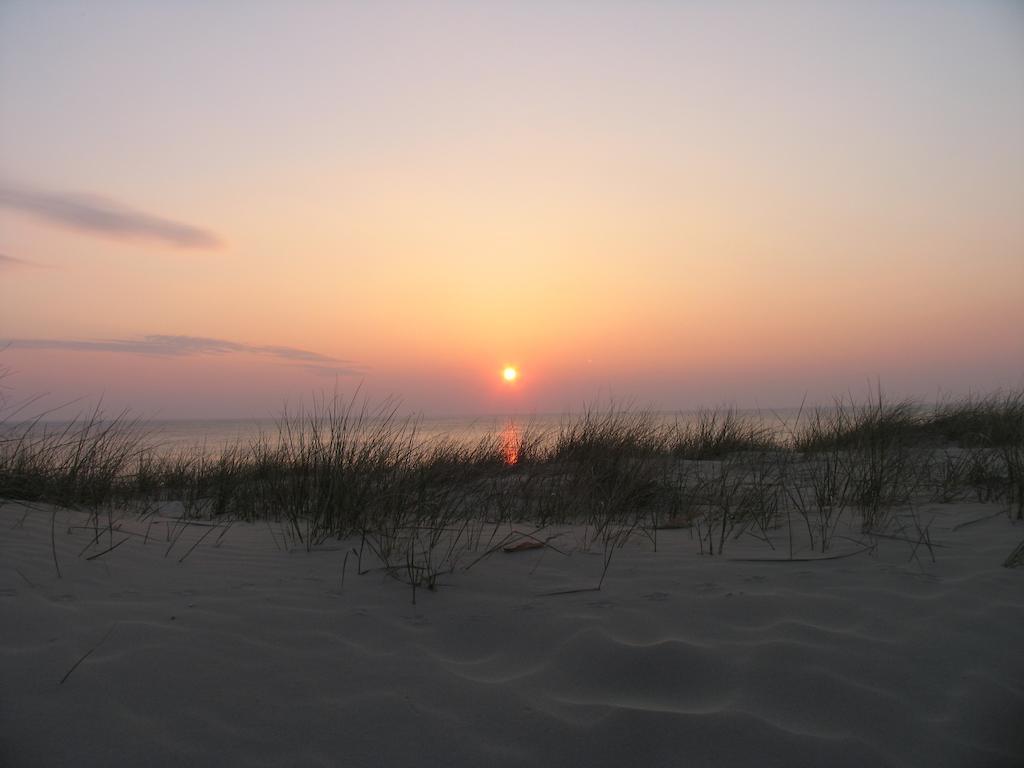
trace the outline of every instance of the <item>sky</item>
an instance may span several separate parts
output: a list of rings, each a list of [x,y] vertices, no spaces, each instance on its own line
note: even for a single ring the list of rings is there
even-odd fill
[[[161,418],[268,416],[319,391],[398,397],[409,410],[438,415],[554,412],[611,397],[670,410],[715,405],[783,407],[881,387],[893,397],[934,398],[1024,385],[1024,4],[1006,1],[790,2],[546,0],[542,2],[64,2],[1,0],[0,5],[0,360],[9,397],[94,401]],[[511,384],[500,374],[510,364],[520,372]]]

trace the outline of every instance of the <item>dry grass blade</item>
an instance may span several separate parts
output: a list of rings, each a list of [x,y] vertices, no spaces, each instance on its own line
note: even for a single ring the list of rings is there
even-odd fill
[[[68,670],[60,680],[58,685],[62,685],[81,664],[96,650],[104,643],[118,624],[114,622],[100,640],[80,657]]]
[[[126,536],[107,548],[86,558],[87,561],[91,561],[99,558],[115,550],[131,538],[130,536]]]
[[[969,520],[953,526],[952,531],[957,531],[970,526],[990,520],[994,518],[1003,516],[1006,513],[1002,510],[1000,510],[991,514]]]
[[[804,562],[812,562],[836,560],[853,557],[863,553],[871,551],[872,547],[866,546],[852,552],[840,554],[811,557],[764,558],[728,558],[729,561],[738,562],[777,563]]]
[[[1024,565],[1024,541],[1022,541],[1011,553],[1006,559],[1003,564],[1003,567],[1012,568]]]

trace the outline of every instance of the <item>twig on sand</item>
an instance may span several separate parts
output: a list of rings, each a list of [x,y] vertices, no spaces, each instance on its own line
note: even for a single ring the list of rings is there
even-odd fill
[[[563,556],[568,556],[568,553],[551,544],[551,541],[564,535],[564,532],[553,534],[542,539],[538,537],[533,533],[527,533],[523,534],[515,530],[512,535],[520,535],[525,537],[529,540],[544,548],[550,549]],[[510,550],[506,547],[504,551],[519,551],[517,550]]]
[[[347,566],[348,559],[350,555],[355,554],[358,556],[358,551],[354,548],[353,548],[346,552],[343,561],[341,570],[340,587],[341,589],[345,589],[344,588]]]
[[[512,530],[500,539],[497,544],[490,547],[482,554],[464,568],[465,572],[486,558],[500,550],[509,553],[541,548],[550,549],[563,556],[567,556],[569,554],[549,543],[554,539],[559,538],[563,533],[554,534],[545,538],[539,538],[536,534],[543,530],[543,525],[532,532],[522,532],[518,530]],[[516,545],[510,543],[519,536],[520,540]]]
[[[953,526],[952,531],[956,531],[969,526],[992,519],[1006,513],[1002,509],[989,515],[963,522]]]
[[[847,553],[826,556],[795,558],[727,558],[732,562],[782,563],[799,562],[811,562],[837,560],[852,557],[868,551],[872,548],[870,547],[864,547],[855,551]]]
[[[119,528],[114,529],[125,535],[126,539],[133,537],[143,538],[143,534],[131,531],[126,531]],[[87,550],[96,545],[97,539],[94,538],[88,541],[84,547],[80,551],[78,557],[81,558]],[[68,530],[92,530],[87,527],[83,526],[74,526]],[[98,554],[102,555],[115,547],[111,547]],[[92,557],[86,559],[93,559]]]
[[[594,587],[587,587],[540,593],[536,596],[542,597],[567,595],[580,593],[600,591],[601,587],[599,585]]]
[[[1011,568],[1024,564],[1024,541],[1022,541],[1005,560],[1003,564],[1004,567]]]
[[[101,552],[94,554],[86,558],[87,562],[98,558],[112,551],[130,539],[130,535],[125,537]]]
[[[921,544],[921,538],[916,539],[908,537],[875,532],[871,532],[870,537],[904,542],[912,544]],[[930,542],[930,546],[936,548],[949,548],[952,545],[935,542]]]
[[[114,622],[101,639],[74,663],[60,680],[58,685],[62,685],[70,676],[75,670],[79,666],[108,638],[118,623]]]
[[[277,537],[274,532],[272,527],[271,527],[269,519],[265,521],[267,529],[270,534],[276,548],[280,551],[286,548],[279,544]]]
[[[545,544],[543,542],[535,540],[522,540],[514,544],[509,544],[503,547],[503,551],[507,553],[514,553],[518,552],[544,548]]]
[[[62,578],[56,551],[55,538],[55,531],[56,509],[53,509],[51,515],[51,549],[53,560],[58,578]]]
[[[183,562],[199,544],[200,544],[213,532],[218,529],[214,527],[209,527],[207,531],[193,543],[191,547],[178,559],[179,563]]]
[[[21,506],[23,506],[25,510],[24,514],[14,523],[11,528],[12,530],[16,529],[23,528],[25,522],[29,515],[34,511],[42,511],[42,507],[33,504],[29,502],[21,502]],[[4,505],[0,504],[0,508]]]
[[[231,520],[226,524],[214,543],[213,545],[215,548],[219,548],[225,536],[234,524],[235,520]]]

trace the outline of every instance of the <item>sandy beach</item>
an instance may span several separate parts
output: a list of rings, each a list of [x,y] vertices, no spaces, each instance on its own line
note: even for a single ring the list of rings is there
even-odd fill
[[[3,0],[0,20],[0,768],[118,768],[294,766],[485,768],[1024,768],[1024,2],[724,2],[716,0],[130,2]]]
[[[796,562],[752,539],[735,541],[724,556],[701,555],[689,529],[660,530],[656,545],[634,538],[615,556],[601,591],[592,590],[604,569],[600,551],[586,551],[579,528],[548,531],[553,546],[510,554],[500,551],[444,578],[436,591],[419,590],[413,605],[410,588],[380,570],[357,576],[350,552],[358,541],[333,542],[311,551],[284,551],[268,525],[236,524],[212,537],[201,525],[179,533],[172,514],[120,519],[113,542],[125,542],[106,554],[109,531],[96,544],[85,513],[8,503],[0,511],[0,731],[0,762],[6,766],[277,765],[1016,766],[1024,762],[1024,659],[1024,570],[1001,566],[1024,531],[994,504],[925,504],[917,512],[931,521],[932,559],[905,541],[878,539],[870,552],[838,544],[827,560],[807,551]]]

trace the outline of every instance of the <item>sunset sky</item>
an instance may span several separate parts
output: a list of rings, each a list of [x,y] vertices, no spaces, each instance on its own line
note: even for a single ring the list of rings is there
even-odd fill
[[[924,397],[1024,386],[1024,4],[1013,2],[582,2],[4,2],[0,6],[0,364],[15,372],[4,381],[18,397],[103,398],[107,406],[160,416],[262,416],[325,388],[400,396],[408,408],[438,414],[560,411],[608,395],[668,409],[720,404],[787,406],[881,384],[890,394]],[[501,373],[511,364],[520,372],[511,383]]]

